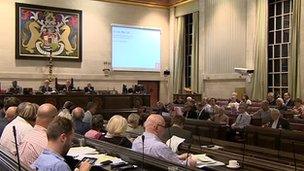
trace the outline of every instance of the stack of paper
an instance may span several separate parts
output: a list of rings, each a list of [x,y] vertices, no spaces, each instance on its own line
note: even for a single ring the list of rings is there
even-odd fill
[[[226,165],[222,162],[221,162],[214,160],[206,155],[207,154],[197,154],[193,156],[196,157],[198,161],[197,163],[197,167],[200,168],[207,166],[219,166]]]
[[[71,147],[67,154],[67,156],[69,156],[76,157],[82,155],[89,155],[98,154],[98,151],[97,153],[96,149],[89,147],[73,147],[72,149]]]

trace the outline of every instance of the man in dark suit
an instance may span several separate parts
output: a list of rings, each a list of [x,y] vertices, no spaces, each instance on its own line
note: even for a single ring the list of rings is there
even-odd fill
[[[279,110],[277,109],[272,109],[271,112],[272,121],[270,122],[269,127],[275,129],[290,129],[290,127],[289,123],[286,119],[282,118]]]
[[[12,86],[8,89],[8,93],[15,94],[22,94],[22,87],[19,86],[16,80],[14,81],[12,81]]]
[[[43,93],[47,93],[52,91],[52,87],[51,89],[49,80],[45,80],[44,83],[44,85],[40,86],[39,90]]]
[[[179,115],[175,115],[172,119],[173,120],[173,124],[172,127],[167,128],[167,129],[164,136],[164,140],[166,141],[172,137],[174,135],[178,137],[186,139],[185,140],[185,142],[191,142],[192,134],[190,131],[183,129],[184,124],[185,122],[185,118],[183,116]]]
[[[84,87],[84,89],[85,93],[90,94],[95,93],[94,88],[95,87],[92,87],[91,83],[88,83],[86,87]]]
[[[211,106],[205,101],[207,100],[203,100],[201,103],[197,103],[196,107],[197,109],[197,119],[204,120],[208,120],[210,117],[211,112],[212,114],[211,110],[212,112]]]
[[[294,107],[294,100],[292,100],[289,92],[285,92],[287,93],[284,93],[283,99],[284,97],[284,102],[287,108],[290,109]]]
[[[82,121],[84,116],[84,110],[80,107],[76,107],[72,112],[73,121],[75,126],[75,133],[83,135],[88,131],[90,130],[90,126],[89,124]]]
[[[184,117],[192,119],[197,119],[197,115],[196,108],[194,105],[195,104],[187,103],[189,104],[185,104],[185,106],[183,108],[183,113]]]

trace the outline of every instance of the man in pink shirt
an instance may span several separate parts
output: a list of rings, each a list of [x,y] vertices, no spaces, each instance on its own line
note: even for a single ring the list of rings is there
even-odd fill
[[[20,150],[20,158],[22,162],[28,166],[30,166],[38,157],[46,147],[48,142],[46,131],[49,124],[58,113],[56,107],[51,104],[46,103],[42,105],[38,108],[36,122],[34,127],[31,131],[27,133],[21,141]]]

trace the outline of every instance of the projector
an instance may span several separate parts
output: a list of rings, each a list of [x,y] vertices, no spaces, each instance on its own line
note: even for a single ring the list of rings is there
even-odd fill
[[[243,68],[234,68],[235,72],[241,74],[242,75],[246,75],[251,74],[255,71],[253,69]]]

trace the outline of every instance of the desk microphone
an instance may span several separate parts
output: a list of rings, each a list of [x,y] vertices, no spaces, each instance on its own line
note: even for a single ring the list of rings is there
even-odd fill
[[[196,124],[196,130],[198,137],[200,150],[202,151],[201,137],[199,136],[201,136],[199,132],[199,128]]]
[[[246,127],[244,129],[244,134],[243,147],[242,162],[242,167],[244,167],[245,153],[247,139],[248,133]]]
[[[213,125],[209,125],[212,127],[210,128],[209,129],[210,143],[213,144],[213,133],[214,129]]]
[[[171,127],[168,128],[169,140],[169,147],[172,151],[171,144],[171,140],[172,142],[171,138],[172,140]]]
[[[279,140],[278,144],[279,142],[278,147],[278,151],[277,156],[279,161],[280,155],[281,142],[282,130],[279,130]]]
[[[190,145],[189,143],[187,151],[186,155],[187,153],[186,163],[186,167],[188,167],[188,160],[190,152],[192,145],[192,137],[190,140]]]
[[[144,151],[144,145],[145,139],[145,135],[143,135],[141,136],[142,140],[142,170],[144,170],[144,159],[145,161],[144,156],[145,156]]]
[[[294,141],[292,142],[293,152],[294,166],[295,171],[297,171],[296,158],[295,146]]]
[[[16,151],[17,160],[18,164],[18,171],[21,171],[20,159],[19,154],[18,145],[17,140],[16,129],[14,125],[13,127],[13,131],[15,143]]]

